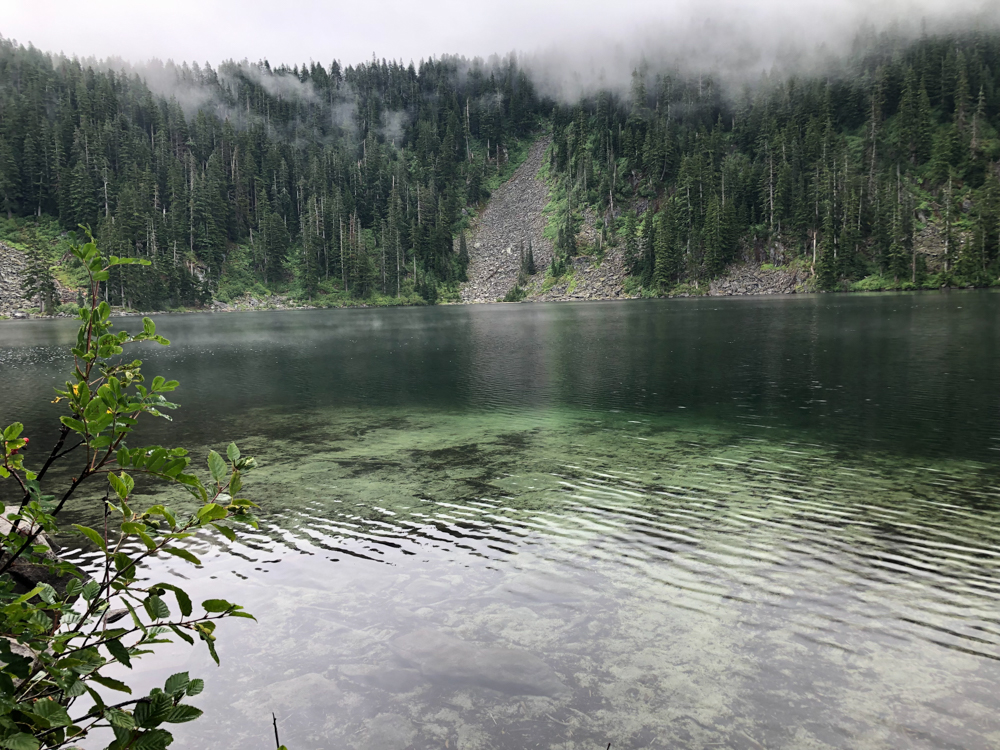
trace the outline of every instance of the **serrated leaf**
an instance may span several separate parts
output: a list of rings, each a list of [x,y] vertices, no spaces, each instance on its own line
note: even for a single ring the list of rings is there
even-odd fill
[[[154,594],[147,597],[143,602],[144,608],[152,620],[161,619],[166,619],[170,617],[169,606],[158,596]]]
[[[198,557],[186,549],[174,547],[167,547],[162,550],[167,553],[181,558],[196,565],[202,565],[202,563]]]
[[[193,644],[194,642],[193,638],[188,634],[179,629],[178,627],[171,625],[170,628],[177,636],[189,644]]]
[[[235,542],[237,539],[235,532],[227,526],[222,525],[213,523],[212,526],[217,530],[231,542]]]
[[[205,523],[221,519],[227,517],[227,512],[225,508],[215,503],[209,503],[200,508],[196,514],[198,519]]]
[[[87,601],[91,601],[100,593],[101,587],[98,582],[92,580],[89,581],[83,586],[82,593],[83,598]]]
[[[190,681],[188,672],[174,673],[165,681],[164,692],[171,695],[177,694],[185,691]]]
[[[241,454],[238,448],[234,442],[231,442],[227,448],[227,456],[230,461],[234,463],[240,458]]]
[[[202,605],[205,610],[210,613],[219,613],[224,612],[237,606],[223,599],[210,599],[202,602]]]
[[[0,741],[0,746],[9,750],[38,750],[40,746],[39,742],[33,735],[21,732],[19,732]]]
[[[195,696],[201,693],[204,688],[204,680],[197,678],[192,680],[191,680],[186,690],[186,694],[189,696]]]
[[[130,747],[130,750],[164,750],[173,740],[173,736],[165,730],[161,729],[152,729],[144,732],[140,735]]]
[[[96,673],[92,673],[87,678],[101,685],[110,689],[129,694],[133,693],[132,692],[131,688],[123,682]]]
[[[130,730],[135,727],[134,718],[130,714],[117,708],[112,708],[104,712],[104,718],[114,727],[121,729]]]
[[[105,542],[101,534],[93,529],[77,524],[73,524],[73,527],[83,534],[106,553],[107,549]]]
[[[190,705],[179,704],[170,708],[165,715],[163,721],[167,723],[185,723],[197,719],[203,714],[202,710]]]
[[[118,640],[109,640],[104,644],[107,649],[113,658],[127,667],[131,669],[131,664],[128,649]]]
[[[35,702],[31,707],[31,713],[41,717],[46,720],[51,727],[60,726],[69,726],[72,722],[64,707],[55,700],[47,699],[43,699]]]
[[[181,614],[185,617],[189,616],[192,611],[192,604],[188,595],[183,589],[171,584],[157,584],[157,587],[172,591],[175,594]]]
[[[219,454],[212,449],[208,454],[208,465],[213,479],[217,484],[221,484],[225,478],[227,473],[227,466],[225,462]]]

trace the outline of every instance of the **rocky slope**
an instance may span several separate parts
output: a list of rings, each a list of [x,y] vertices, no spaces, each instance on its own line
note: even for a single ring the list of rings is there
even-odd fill
[[[30,306],[29,302],[23,298],[21,290],[27,262],[23,253],[3,243],[0,243],[0,316],[11,317],[22,312],[24,308]]]
[[[725,275],[711,282],[708,294],[715,296],[753,295],[766,294],[790,294],[812,290],[807,287],[811,276],[808,267],[794,266],[775,268],[767,268],[755,263],[744,263],[729,267]]]
[[[553,244],[542,236],[546,220],[542,212],[548,201],[548,187],[537,175],[550,139],[542,138],[534,143],[525,162],[515,172],[511,179],[494,192],[486,207],[473,226],[469,239],[470,264],[468,270],[469,281],[462,289],[462,302],[494,302],[502,299],[516,282],[520,262],[519,249],[523,241],[525,248],[531,240],[536,265],[542,270],[551,262]]]

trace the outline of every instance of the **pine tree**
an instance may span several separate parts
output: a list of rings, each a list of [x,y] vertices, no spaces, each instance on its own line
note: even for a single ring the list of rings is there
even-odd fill
[[[8,220],[12,218],[17,203],[16,199],[19,179],[18,168],[11,149],[6,139],[0,133],[0,208],[6,212]]]
[[[24,298],[30,300],[38,295],[40,302],[40,310],[42,314],[50,314],[55,311],[57,292],[55,281],[49,262],[42,250],[33,247],[28,253],[28,261],[23,280],[21,291]]]
[[[818,258],[816,265],[816,278],[817,288],[821,290],[831,290],[835,288],[837,280],[836,269],[834,220],[832,206],[828,201],[826,208],[820,237]]]
[[[640,259],[638,247],[637,228],[637,218],[634,211],[627,211],[624,229],[624,263],[625,267],[630,274],[635,275],[640,271],[639,264]]]

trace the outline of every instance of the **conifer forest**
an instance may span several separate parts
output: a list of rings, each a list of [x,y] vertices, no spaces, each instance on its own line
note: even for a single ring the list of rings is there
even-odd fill
[[[464,233],[475,214],[541,133],[552,137],[544,168],[552,196],[555,253],[549,273],[568,257],[623,245],[635,285],[649,295],[714,277],[750,252],[774,262],[796,260],[808,267],[818,290],[849,289],[866,279],[897,288],[994,285],[1000,273],[1000,78],[1000,33],[983,31],[911,39],[859,38],[852,52],[816,75],[769,72],[740,85],[712,72],[635,68],[629,90],[600,90],[572,102],[550,97],[515,56],[487,60],[446,57],[407,64],[391,61],[271,66],[268,61],[127,68],[60,57],[0,38],[0,223],[6,216],[6,235],[45,237],[89,225],[106,253],[151,260],[155,273],[116,267],[106,290],[110,304],[146,309],[192,304],[254,290],[290,290],[307,300],[329,297],[433,302],[453,296],[469,265]],[[941,268],[929,269],[914,248],[914,236],[930,226],[944,244]],[[596,244],[585,247],[578,234],[586,216],[596,217]]]

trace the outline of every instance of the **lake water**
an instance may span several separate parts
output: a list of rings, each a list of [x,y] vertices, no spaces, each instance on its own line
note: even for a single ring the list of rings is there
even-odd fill
[[[1000,733],[1000,293],[966,292],[867,296],[843,295],[167,316],[155,319],[172,347],[144,352],[147,373],[180,379],[174,423],[145,431],[149,441],[221,450],[231,438],[261,463],[244,493],[263,505],[261,529],[232,545],[197,540],[204,568],[164,560],[153,573],[186,577],[195,594],[237,600],[258,618],[221,627],[218,669],[201,649],[176,648],[150,659],[132,680],[148,688],[179,669],[206,678],[205,718],[177,729],[179,748],[273,748],[272,711],[288,747],[374,750],[452,748],[996,748]],[[0,422],[22,418],[39,445],[53,434],[50,396],[76,328],[68,321],[0,322]],[[75,517],[96,519],[95,503],[80,502]]]

